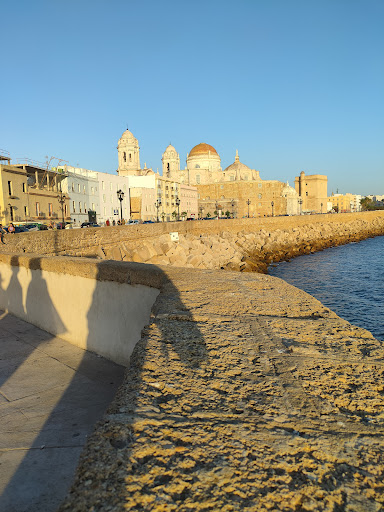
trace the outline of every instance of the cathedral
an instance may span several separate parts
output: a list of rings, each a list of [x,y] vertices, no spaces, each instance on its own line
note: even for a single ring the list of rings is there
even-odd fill
[[[297,188],[290,187],[288,183],[284,183],[276,180],[262,180],[258,171],[249,167],[241,162],[237,149],[234,162],[223,170],[221,166],[221,159],[215,148],[207,143],[200,143],[192,148],[187,156],[185,169],[180,169],[180,157],[174,146],[168,145],[162,156],[162,177],[185,186],[196,187],[198,192],[199,216],[230,215],[236,217],[256,217],[274,215],[296,215],[302,212],[303,201],[300,200],[301,195]],[[138,141],[130,131],[126,129],[118,143],[118,174],[124,176],[147,176],[155,173],[145,166],[141,169]],[[314,175],[312,181],[317,183],[318,177],[326,180],[326,176]]]

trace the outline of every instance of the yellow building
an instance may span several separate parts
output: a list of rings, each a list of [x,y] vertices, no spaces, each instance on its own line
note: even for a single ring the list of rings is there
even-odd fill
[[[333,194],[328,198],[328,202],[332,204],[332,209],[340,213],[345,212],[352,212],[361,211],[361,206],[360,202],[362,197],[361,195],[356,195],[349,193],[343,194],[345,195],[339,194]]]
[[[246,182],[239,181],[198,185],[200,217],[212,217],[217,215],[224,216],[228,215],[239,218],[246,217],[258,217],[283,215],[287,214],[287,198],[283,196],[283,190],[287,189],[287,185],[281,182],[274,180],[258,180]],[[293,191],[295,211],[291,214],[298,214],[298,206],[297,197],[292,187],[288,187]]]
[[[326,213],[327,209],[327,203],[328,199],[327,192],[327,176],[318,174],[314,175],[306,175],[303,170],[298,177],[295,178],[295,189],[299,196],[299,200],[301,205],[301,212],[314,213]]]
[[[9,158],[0,157],[0,222],[4,224],[9,224],[9,222],[44,222],[54,220],[61,221],[63,214],[65,219],[69,218],[69,199],[66,195],[62,204],[58,200],[60,194],[60,182],[64,179],[66,175],[52,170],[47,170],[34,165],[26,164],[11,165]]]

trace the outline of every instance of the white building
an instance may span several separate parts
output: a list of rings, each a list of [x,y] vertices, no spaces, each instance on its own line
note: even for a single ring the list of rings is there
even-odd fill
[[[100,207],[99,224],[105,224],[109,220],[110,224],[116,223],[120,218],[121,210],[122,208],[122,216],[126,221],[130,219],[130,198],[128,177],[126,176],[113,175],[108,173],[97,173],[99,185],[99,197]],[[120,190],[125,194],[120,206],[117,192]]]
[[[71,220],[74,224],[79,225],[92,219],[99,220],[100,209],[99,198],[99,186],[97,172],[81,168],[77,168],[65,165],[57,170],[63,169],[63,171],[68,173],[68,177],[63,180],[62,185],[62,191],[69,195],[70,214]]]

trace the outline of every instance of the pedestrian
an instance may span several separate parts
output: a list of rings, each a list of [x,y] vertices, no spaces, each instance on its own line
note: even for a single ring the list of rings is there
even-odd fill
[[[8,227],[8,233],[15,234],[15,228],[12,222],[11,222]]]
[[[115,219],[114,218],[112,223],[114,227],[116,224]]]
[[[108,218],[106,221],[106,226],[110,226],[110,222]]]
[[[0,229],[1,243],[5,244],[4,239],[4,234],[8,233],[7,232],[3,227],[1,223],[0,225]]]

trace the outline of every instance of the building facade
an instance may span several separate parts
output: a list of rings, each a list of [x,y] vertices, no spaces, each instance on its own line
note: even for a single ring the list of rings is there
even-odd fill
[[[57,167],[59,171],[62,170],[67,175],[62,184],[62,190],[67,194],[69,198],[70,218],[74,225],[80,225],[84,222],[92,221],[93,222],[98,222],[100,218],[99,185],[97,172],[81,168],[77,168],[70,166]]]
[[[45,169],[36,165],[26,164],[12,165],[8,163],[4,165],[0,163],[0,222],[4,224],[11,222],[36,222],[65,221],[69,220],[69,201],[67,196],[63,196],[61,192],[61,185],[66,176],[53,169]],[[58,200],[63,197],[62,203]]]
[[[295,189],[299,197],[302,213],[325,213],[327,210],[328,195],[327,194],[327,176],[318,174],[314,175],[306,175],[304,171],[302,171],[299,176],[295,178]]]

